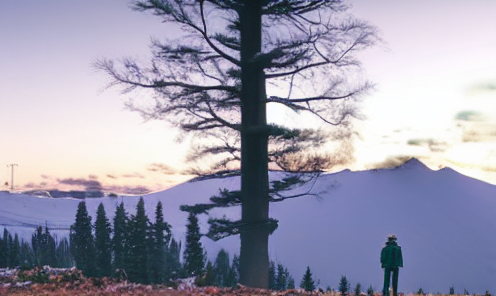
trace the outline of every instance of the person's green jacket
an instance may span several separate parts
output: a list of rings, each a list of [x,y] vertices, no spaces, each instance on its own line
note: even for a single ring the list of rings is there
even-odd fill
[[[394,241],[390,241],[392,242],[387,242],[385,247],[382,249],[381,254],[381,267],[384,268],[394,268],[403,267],[403,261],[401,247]]]

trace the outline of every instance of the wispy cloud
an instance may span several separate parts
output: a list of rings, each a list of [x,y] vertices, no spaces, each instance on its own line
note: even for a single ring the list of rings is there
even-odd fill
[[[57,179],[57,182],[60,184],[76,186],[81,186],[85,188],[85,190],[103,190],[102,185],[99,181],[95,180],[79,178],[65,178],[63,179]]]
[[[114,192],[122,194],[128,194],[135,195],[146,194],[151,192],[153,191],[149,188],[145,186],[132,186],[112,185],[108,185],[110,186],[105,186],[105,190],[110,192]]]
[[[97,180],[98,178],[98,176],[93,174],[91,174],[87,177],[92,180]]]
[[[133,172],[135,173],[130,173],[121,175],[121,177],[126,178],[141,178],[141,179],[145,178],[144,175],[140,174],[141,173]]]
[[[147,170],[153,172],[159,172],[165,174],[174,174],[178,172],[175,169],[168,165],[161,163],[153,163],[149,165],[148,164]]]

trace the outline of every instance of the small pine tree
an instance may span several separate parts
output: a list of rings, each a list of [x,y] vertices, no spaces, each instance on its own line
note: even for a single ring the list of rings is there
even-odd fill
[[[215,262],[213,266],[215,277],[214,281],[214,285],[221,287],[226,287],[230,286],[229,280],[230,264],[229,254],[223,249],[221,249],[217,255]]]
[[[287,289],[295,289],[295,282],[293,277],[291,275],[288,279],[288,282]]]
[[[211,261],[208,261],[206,266],[204,274],[202,276],[197,278],[196,283],[197,286],[210,286],[214,285],[216,275],[214,269],[213,265],[212,265]]]
[[[286,290],[287,288],[287,279],[289,272],[285,269],[283,265],[279,263],[277,266],[277,267],[276,288],[274,289],[281,291]]]
[[[20,257],[20,244],[18,235],[16,232],[15,236],[11,250],[12,251],[11,256],[11,263],[12,267],[16,267],[20,265],[21,264]]]
[[[417,292],[418,295],[424,295],[425,294],[422,288],[420,287],[418,291]]]
[[[123,202],[122,201],[116,209],[115,215],[113,221],[114,231],[111,243],[112,244],[113,262],[113,267],[114,271],[117,269],[122,270],[126,268],[126,262],[128,258],[128,250],[126,246],[127,241],[126,240],[128,232],[127,229],[127,217],[125,211]]]
[[[349,288],[350,284],[347,279],[346,276],[341,276],[340,282],[339,285],[339,290],[343,296],[349,291]]]
[[[6,268],[7,266],[7,261],[6,263],[7,255],[7,251],[5,243],[5,242],[0,236],[0,268]],[[4,233],[6,230],[6,228],[4,228]]]
[[[308,265],[305,273],[300,284],[300,288],[306,289],[304,290],[306,291],[314,291],[315,289],[315,284],[313,279],[312,278],[312,274]]]
[[[51,235],[47,226],[45,228],[44,232],[42,226],[39,226],[35,231],[32,237],[32,242],[33,252],[35,260],[35,265],[40,266],[48,265],[54,267],[56,264],[56,245],[55,241]]]
[[[73,266],[73,260],[72,256],[70,252],[70,247],[69,242],[67,238],[63,238],[57,245],[56,250],[56,255],[57,265],[55,266],[62,268],[69,268]]]
[[[34,263],[34,255],[30,245],[26,242],[23,239],[21,243],[20,254],[20,260],[21,264],[20,265],[21,269],[25,270],[30,269],[33,267]]]
[[[275,263],[272,261],[269,262],[268,281],[268,288],[272,290],[276,290],[276,285],[277,287],[276,280],[276,276]]]
[[[10,234],[6,228],[4,228],[3,238],[1,246],[1,254],[2,258],[0,258],[2,265],[0,266],[5,268],[10,266],[10,262],[9,258],[10,252],[10,247],[8,238]]]
[[[111,229],[110,222],[106,216],[106,212],[102,203],[99,204],[97,211],[97,215],[94,228],[95,228],[95,239],[96,261],[96,276],[101,277],[106,277],[110,276],[112,271],[111,260],[111,256],[112,252],[111,247],[111,237],[110,239]]]
[[[95,276],[95,247],[94,238],[92,234],[92,229],[91,218],[88,214],[85,202],[83,201],[79,203],[76,215],[76,222],[71,226],[70,233],[70,240],[71,252],[73,255],[76,263],[76,267],[81,270],[84,275],[89,276]],[[34,245],[33,250],[34,252]]]
[[[188,218],[187,230],[186,239],[186,244],[184,254],[184,268],[188,276],[197,276],[202,274],[205,265],[206,259],[206,255],[204,251],[200,240],[201,236],[197,217],[190,211]]]
[[[374,294],[374,290],[372,286],[370,285],[368,289],[367,290],[367,295],[372,296]]]
[[[454,295],[455,294],[454,290],[454,286],[452,284],[449,288],[449,295]]]
[[[359,283],[357,283],[354,290],[354,294],[355,296],[359,296],[361,292],[361,284]]]
[[[172,236],[170,243],[167,248],[166,255],[166,260],[167,264],[165,274],[167,281],[178,279],[176,278],[183,276],[184,272],[180,261],[181,253],[181,243],[176,241]]]
[[[229,278],[229,286],[235,288],[237,284],[239,281],[239,257],[236,255],[234,255],[230,269]]]

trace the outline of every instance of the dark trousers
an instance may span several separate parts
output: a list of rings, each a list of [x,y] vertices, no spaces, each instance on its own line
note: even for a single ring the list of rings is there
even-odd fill
[[[389,295],[389,291],[390,283],[391,271],[392,273],[392,282],[393,296],[397,296],[398,278],[399,268],[397,267],[395,268],[385,268],[384,278],[383,295]]]

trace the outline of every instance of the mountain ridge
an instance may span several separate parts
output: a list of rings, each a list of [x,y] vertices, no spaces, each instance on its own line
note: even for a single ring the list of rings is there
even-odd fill
[[[345,274],[353,284],[360,282],[364,288],[372,285],[377,292],[382,288],[382,271],[379,261],[379,255],[387,234],[392,233],[398,235],[398,242],[403,248],[405,267],[400,270],[399,290],[405,292],[416,292],[421,286],[424,291],[447,293],[450,286],[454,285],[456,293],[462,293],[465,288],[472,293],[496,292],[496,186],[463,175],[451,169],[431,170],[417,160],[411,160],[396,168],[355,172],[346,170],[340,172],[323,174],[314,184],[313,191],[322,193],[317,197],[305,196],[271,204],[270,216],[279,220],[279,227],[269,239],[269,253],[272,259],[284,263],[297,281],[302,276],[307,266],[311,268],[315,278],[320,279],[323,287],[328,285],[336,289],[341,275]],[[73,223],[77,205],[81,200],[63,198],[55,199],[0,193],[0,224],[11,224],[7,227],[11,232],[24,231],[24,238],[29,239],[33,230],[22,225],[44,225],[49,217],[48,226],[64,228]],[[239,189],[240,183],[239,176],[183,183],[163,191],[144,195],[146,213],[152,218],[156,204],[160,199],[164,206],[164,219],[172,224],[174,236],[184,241],[186,214],[178,209],[181,204],[204,203],[221,188]],[[123,201],[128,214],[134,213],[139,196],[86,198],[88,211],[94,219],[98,203],[104,203],[108,216],[112,220],[117,204]],[[212,261],[220,248],[224,248],[231,254],[239,252],[239,237],[230,237],[217,242],[202,237],[202,241]],[[231,208],[214,210],[212,216],[224,216],[234,219],[240,219],[240,206]],[[201,232],[206,233],[208,216],[200,215]],[[66,230],[58,230],[56,234],[63,236]],[[271,171],[271,179],[280,174]]]

